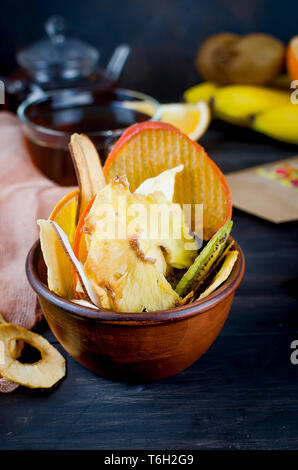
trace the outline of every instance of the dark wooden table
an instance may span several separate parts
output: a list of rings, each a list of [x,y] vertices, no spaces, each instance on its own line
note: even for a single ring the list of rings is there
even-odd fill
[[[51,392],[32,391],[21,387],[11,394],[0,396],[0,449],[7,449],[236,449],[298,449],[298,365],[290,364],[291,342],[298,339],[297,293],[298,289],[298,261],[297,257],[298,223],[276,225],[235,210],[233,234],[245,253],[247,265],[245,278],[237,293],[228,319],[219,337],[203,357],[188,369],[174,377],[144,386],[131,386],[104,380],[85,369],[64,353],[67,358],[67,378]],[[228,172],[294,155],[298,151],[295,147],[277,143],[250,132],[215,123],[201,142],[224,172]],[[37,329],[62,351],[44,321]]]

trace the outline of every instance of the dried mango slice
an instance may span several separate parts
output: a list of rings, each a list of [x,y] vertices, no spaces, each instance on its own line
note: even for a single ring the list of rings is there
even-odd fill
[[[49,342],[39,335],[20,327],[10,324],[4,324],[0,326],[0,339],[4,345],[3,352],[3,360],[0,364],[0,372],[3,377],[8,380],[32,388],[50,388],[64,376],[66,371],[64,358]],[[11,355],[10,348],[11,341],[19,341],[19,339],[38,349],[41,355],[41,359],[37,362],[32,364],[24,364],[20,362]]]
[[[70,299],[74,297],[72,270],[72,265],[62,246],[54,229],[51,225],[52,221],[39,219],[37,222],[40,228],[40,242],[44,260],[47,266],[48,284],[49,289],[63,298]]]
[[[197,257],[194,262],[181,279],[176,287],[176,291],[181,297],[185,297],[192,289],[195,292],[202,283],[213,265],[222,253],[224,249],[227,240],[232,228],[232,221],[228,220],[222,228],[218,230]]]
[[[207,289],[199,296],[199,300],[200,300],[206,297],[216,290],[230,275],[235,264],[237,260],[238,255],[238,251],[236,250],[230,250],[226,255],[224,259],[223,265],[221,267],[218,273],[215,275]]]
[[[76,173],[80,191],[77,216],[77,221],[78,221],[92,197],[105,186],[105,179],[102,168],[99,155],[94,145],[86,135],[82,134],[72,134],[69,147]]]
[[[158,122],[144,122],[131,126],[122,136],[115,145],[104,166],[104,173],[108,182],[112,180],[116,175],[126,175],[130,184],[130,188],[133,193],[147,177],[153,177],[168,169],[183,164],[185,169],[176,176],[175,192],[173,201],[182,204],[203,204],[204,212],[203,231],[204,239],[209,240],[214,233],[231,217],[232,210],[230,190],[223,174],[213,161],[209,158],[203,148],[176,128],[169,124]],[[193,220],[192,230],[196,230]]]

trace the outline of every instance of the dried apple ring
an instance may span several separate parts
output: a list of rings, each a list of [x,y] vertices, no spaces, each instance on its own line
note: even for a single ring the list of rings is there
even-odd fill
[[[8,323],[0,325],[0,340],[3,346],[2,351],[2,357],[0,359],[0,374],[6,379],[31,388],[50,388],[65,375],[65,360],[61,354],[44,338],[37,334],[23,328]],[[38,350],[41,355],[41,359],[33,364],[26,364],[22,363],[12,356],[10,347],[11,342],[21,340]]]
[[[9,348],[10,350],[10,354],[16,359],[20,357],[24,346],[24,342],[22,341],[11,341],[10,344]],[[8,323],[4,318],[2,314],[0,312],[0,325],[2,324],[6,324]]]

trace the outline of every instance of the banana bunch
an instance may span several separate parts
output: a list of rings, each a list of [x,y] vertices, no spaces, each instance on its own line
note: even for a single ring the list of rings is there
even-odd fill
[[[219,86],[211,82],[205,82],[188,89],[183,96],[186,101],[192,103],[202,100],[209,102],[211,105],[214,118],[221,119],[230,123],[248,127],[278,140],[294,144],[298,144],[298,99],[296,105],[291,100],[291,93],[286,89],[271,88],[263,86],[241,85],[237,85]]]

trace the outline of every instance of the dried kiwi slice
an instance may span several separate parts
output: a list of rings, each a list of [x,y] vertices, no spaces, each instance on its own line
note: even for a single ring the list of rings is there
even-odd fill
[[[218,272],[213,278],[209,286],[205,289],[206,290],[200,294],[198,301],[208,296],[217,289],[220,285],[224,283],[227,278],[229,277],[236,262],[239,254],[237,250],[231,250],[225,255],[223,264]]]
[[[233,222],[229,220],[218,230],[205,247],[196,258],[194,262],[183,276],[176,287],[176,291],[181,297],[185,297],[191,290],[195,292],[204,280],[212,266],[220,256],[224,249],[227,240],[232,228]]]

